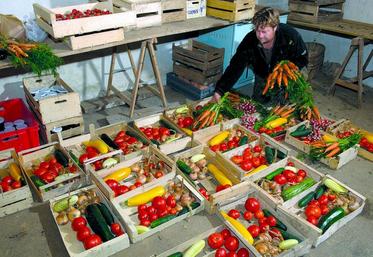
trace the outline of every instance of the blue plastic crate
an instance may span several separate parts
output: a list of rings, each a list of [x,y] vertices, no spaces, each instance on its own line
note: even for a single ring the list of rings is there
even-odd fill
[[[212,95],[215,89],[215,84],[211,84],[207,86],[206,87],[205,85],[206,89],[201,89],[195,86],[184,79],[178,77],[175,73],[171,72],[167,74],[167,85],[174,89],[175,90],[180,92],[184,94],[189,98],[196,100],[202,99]]]

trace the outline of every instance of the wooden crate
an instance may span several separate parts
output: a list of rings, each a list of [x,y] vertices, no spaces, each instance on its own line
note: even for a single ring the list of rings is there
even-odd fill
[[[126,197],[123,202],[113,202],[113,205],[119,215],[119,218],[124,222],[128,234],[132,243],[135,243],[141,241],[146,238],[161,231],[170,226],[190,216],[198,213],[204,209],[204,200],[194,188],[182,177],[182,176],[178,175],[169,181],[161,181],[158,184],[148,188],[142,188],[141,193],[145,192],[157,186],[166,186],[171,181],[176,183],[181,181],[185,187],[190,191],[193,196],[200,205],[194,209],[189,212],[179,216],[150,230],[150,231],[138,234],[136,227],[139,222],[137,212],[137,206],[131,207],[126,206],[124,201],[130,197]]]
[[[49,9],[37,4],[33,4],[36,20],[39,26],[54,38],[62,38],[67,36],[71,36],[107,30],[110,29],[126,27],[133,25],[135,23],[133,11],[127,10],[123,11],[117,10],[111,14],[106,15],[89,17],[74,19],[57,21],[56,14],[63,14],[67,12],[70,12],[75,9],[83,12],[88,9],[91,10],[96,8],[103,10],[112,10],[112,5],[108,2],[100,2],[98,3],[92,3],[70,6]]]
[[[328,178],[333,180],[348,190],[356,198],[360,205],[358,209],[350,213],[330,226],[328,230],[322,235],[322,230],[308,222],[305,217],[304,213],[304,209],[298,207],[297,202],[305,195],[299,195],[294,198],[293,205],[282,206],[278,206],[278,211],[290,218],[289,221],[292,225],[296,225],[298,229],[308,237],[315,238],[312,244],[316,247],[327,239],[337,231],[351,220],[361,213],[365,205],[366,198],[352,189],[329,175],[325,175],[324,178]],[[308,189],[308,193],[312,191],[312,189]],[[322,180],[318,184],[322,183]]]
[[[134,121],[133,126],[141,136],[147,139],[150,144],[156,145],[160,150],[162,152],[167,155],[183,150],[187,148],[191,145],[192,138],[185,135],[185,133],[176,126],[163,117],[162,113],[156,113],[158,114],[151,115],[144,118],[138,119]],[[175,140],[169,143],[157,144],[150,141],[146,136],[140,129],[140,127],[147,127],[152,126],[158,127],[160,124],[160,122],[165,126],[173,130],[177,133],[181,134],[181,138]]]
[[[178,21],[182,21],[186,20],[186,0],[161,0],[162,16],[162,23],[166,23]]]
[[[303,240],[298,244],[290,249],[282,252],[276,256],[283,257],[288,257],[303,256],[309,253],[312,243],[313,238],[311,238],[303,231],[298,228],[298,224],[302,223],[298,220],[295,220],[291,218],[283,213],[277,210],[276,204],[263,197],[260,193],[256,191],[252,188],[248,187],[246,191],[234,198],[227,199],[226,204],[222,205],[219,209],[219,216],[226,226],[230,228],[253,254],[253,256],[258,257],[265,256],[258,252],[254,246],[248,243],[240,233],[226,220],[225,220],[220,211],[229,212],[229,210],[234,209],[238,210],[243,214],[246,210],[244,205],[247,198],[252,197],[257,199],[260,203],[262,209],[266,209],[272,213],[276,218],[280,220],[286,225],[287,229],[286,231],[295,236]],[[241,215],[237,220],[241,223],[246,227],[255,223],[253,221],[249,222],[242,217]],[[254,243],[258,242],[258,238],[254,239]]]
[[[89,183],[86,175],[78,166],[78,171],[67,178],[44,185],[40,187],[36,186],[32,180],[30,179],[33,174],[33,166],[38,165],[42,161],[49,155],[53,155],[55,150],[57,149],[61,151],[68,158],[70,163],[72,163],[72,159],[71,159],[66,151],[60,144],[56,143],[52,143],[25,150],[18,153],[19,157],[19,161],[22,169],[26,175],[30,185],[34,189],[40,201],[46,201],[57,197],[68,192],[73,191],[77,189],[87,185]]]
[[[59,76],[55,77],[52,75],[45,75],[40,77],[29,77],[23,79],[23,88],[25,93],[26,99],[29,105],[36,114],[39,120],[44,124],[62,120],[73,117],[80,116],[82,115],[80,104],[80,99],[78,93],[73,91],[69,85],[62,79]],[[60,86],[69,92],[57,95],[44,98],[38,100],[34,98],[36,91],[44,88],[48,88],[59,85]]]
[[[219,152],[217,153],[216,158],[221,162],[225,162],[225,165],[231,169],[231,172],[235,174],[235,176],[241,180],[246,180],[253,181],[255,178],[254,174],[251,174],[245,171],[231,161],[231,157],[235,155],[242,155],[243,151],[249,146],[262,145],[260,146],[268,145],[272,148],[283,153],[286,156],[288,156],[290,152],[289,148],[278,142],[267,135],[263,134],[262,133],[258,141],[254,141],[249,144],[241,146],[223,154]],[[264,171],[269,168],[277,162],[275,161],[267,168],[262,171]]]
[[[85,257],[87,256],[104,257],[112,255],[129,247],[130,245],[128,234],[125,232],[124,225],[120,223],[114,208],[112,207],[110,203],[103,195],[97,187],[92,185],[58,197],[51,200],[49,205],[51,213],[55,222],[64,245],[70,257]],[[88,190],[94,190],[100,199],[107,207],[111,213],[114,219],[114,222],[121,225],[122,229],[125,233],[120,236],[103,243],[91,249],[85,250],[83,243],[77,240],[76,236],[77,232],[73,230],[70,222],[67,224],[61,226],[57,224],[56,219],[58,213],[54,212],[53,209],[54,204],[58,201],[78,194]],[[89,227],[89,224],[86,225]]]
[[[343,17],[343,5],[346,0],[289,0],[289,8],[290,12],[288,18],[290,20],[297,20],[301,21],[318,23],[322,22],[335,21],[341,20]]]
[[[162,21],[162,15],[161,0],[113,0],[113,4],[115,8],[120,10],[125,11],[130,10],[135,12],[135,22],[136,28],[141,28],[161,25]]]
[[[278,205],[289,206],[294,204],[296,200],[294,199],[299,199],[298,197],[305,196],[311,190],[315,190],[319,181],[321,181],[324,175],[320,173],[313,168],[300,161],[294,157],[288,157],[272,165],[268,168],[253,175],[250,180],[253,182],[253,186],[258,192],[259,190],[264,197]],[[280,168],[285,168],[288,162],[294,162],[295,168],[299,169],[303,169],[307,173],[307,177],[314,179],[317,183],[308,190],[302,192],[294,198],[284,201],[281,196],[277,197],[271,194],[266,191],[258,184],[260,180],[272,172]]]
[[[206,0],[186,0],[187,2],[187,19],[205,17],[206,15]]]
[[[151,146],[138,153],[130,159],[122,160],[118,163],[112,167],[104,169],[97,171],[95,171],[90,167],[87,169],[90,173],[92,180],[110,201],[122,202],[126,198],[130,197],[139,193],[143,191],[147,188],[151,187],[159,183],[159,181],[163,180],[167,181],[171,179],[175,176],[175,166],[173,161],[159,151],[157,148]],[[153,155],[158,160],[164,161],[166,165],[165,170],[168,172],[160,178],[144,184],[142,186],[128,192],[119,196],[115,196],[115,192],[105,183],[104,178],[111,174],[119,169],[129,167]],[[135,175],[131,173],[126,179],[122,181],[117,181],[121,184],[129,186],[135,183],[136,179]]]
[[[22,187],[5,192],[1,190],[0,199],[0,217],[6,216],[28,208],[32,206],[33,200],[31,192],[26,178],[22,172],[22,180],[24,184]],[[18,158],[16,153],[14,149],[9,149],[7,150],[0,151],[0,177],[2,178],[9,175],[8,168],[11,163],[14,163],[22,170],[19,164]]]
[[[207,16],[211,16],[234,22],[242,20],[246,20],[250,19],[254,16],[255,10],[255,0],[207,0]]]
[[[41,125],[40,133],[42,138],[43,138],[44,142],[51,142],[58,141],[58,132],[55,131],[55,128],[62,128],[62,131],[60,133],[62,138],[65,139],[81,135],[84,133],[84,121],[83,116],[78,116],[76,117],[69,118],[62,120],[53,122],[45,124],[46,125]]]

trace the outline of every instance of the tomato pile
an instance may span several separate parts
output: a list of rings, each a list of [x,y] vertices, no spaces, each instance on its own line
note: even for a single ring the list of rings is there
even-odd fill
[[[128,135],[128,133],[122,130],[118,132],[114,139],[114,143],[122,150],[124,154],[128,154],[139,150],[143,148],[144,146],[142,142],[141,142],[135,137]]]
[[[4,176],[1,181],[0,187],[1,186],[3,192],[12,191],[10,190],[21,188],[22,186],[22,185],[21,181],[16,181],[10,176]]]
[[[177,125],[181,128],[186,128],[191,129],[193,122],[194,124],[194,119],[190,116],[186,116],[184,117],[179,117],[177,120]]]
[[[172,130],[163,126],[155,127],[150,126],[148,127],[141,127],[139,128],[141,132],[145,134],[145,135],[149,140],[157,142],[159,144],[170,142],[177,139],[181,137],[181,134],[179,134]]]
[[[330,203],[331,203],[335,202],[336,198],[335,194],[329,193],[331,194],[324,194],[320,196],[317,200],[314,199],[310,201],[304,211],[307,221],[316,226],[317,226],[319,220],[322,216],[327,214],[330,210]]]
[[[88,9],[83,12],[79,10],[75,9],[74,9],[70,12],[63,14],[56,14],[56,19],[57,21],[75,19],[89,17],[105,15],[111,14],[113,13],[107,10],[103,10],[95,8],[96,9]]]
[[[265,157],[265,154],[262,147],[258,145],[257,145],[253,147],[249,146],[245,149],[241,155],[235,155],[230,158],[232,162],[239,166],[241,169],[248,173],[261,165],[263,165],[267,164],[267,161]]]
[[[360,146],[365,149],[371,153],[373,153],[373,143],[370,143],[367,138],[363,137],[360,141]]]
[[[250,256],[249,251],[245,248],[239,248],[240,244],[240,243],[237,237],[233,235],[232,234],[229,229],[223,229],[222,231],[213,233],[209,236],[207,241],[209,246],[213,249],[216,249],[215,256],[216,257],[248,257]]]
[[[246,134],[240,129],[232,129],[230,130],[229,131],[229,136],[226,138],[221,142],[217,144],[210,146],[210,149],[214,152],[220,151],[221,152],[225,152],[248,143],[249,143],[256,139]]]
[[[271,129],[265,127],[261,127],[258,131],[259,133],[263,133],[268,135],[272,137],[274,137],[278,135],[280,135],[284,133],[286,129],[284,126],[281,126]]]

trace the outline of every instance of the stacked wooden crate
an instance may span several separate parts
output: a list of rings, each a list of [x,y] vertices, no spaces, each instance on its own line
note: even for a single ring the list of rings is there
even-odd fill
[[[251,18],[254,16],[255,8],[255,0],[207,0],[207,15],[231,21],[238,21]]]
[[[161,0],[162,18],[162,23],[167,23],[177,21],[182,21],[186,19],[186,4],[186,0]]]
[[[217,48],[192,40],[191,39],[188,43],[180,46],[173,45],[173,71],[178,77],[171,75],[168,76],[168,85],[187,93],[193,98],[202,98],[212,94],[215,84],[221,76],[223,71],[224,48]]]
[[[206,0],[187,0],[187,19],[203,17],[207,16],[206,15]]]
[[[290,13],[288,19],[291,20],[295,20],[309,22],[316,22],[337,21],[343,19],[343,5],[346,0],[289,0],[289,7]]]
[[[80,104],[79,94],[71,89],[59,76],[55,77],[51,75],[44,75],[46,76],[25,78],[23,80],[25,96],[30,108],[35,114],[41,126],[41,138],[46,142],[56,141],[58,129],[62,128],[61,135],[65,138],[82,134],[84,131],[84,124]],[[54,93],[59,90],[62,93]],[[53,93],[51,93],[52,87],[54,88]]]

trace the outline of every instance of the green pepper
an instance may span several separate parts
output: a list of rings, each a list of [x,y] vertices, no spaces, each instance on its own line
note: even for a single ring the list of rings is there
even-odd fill
[[[299,126],[296,130],[290,133],[291,136],[296,137],[301,137],[308,136],[311,132],[312,134],[312,129],[307,128],[306,125],[302,124],[304,125]]]
[[[244,135],[239,141],[238,145],[240,146],[244,145],[248,143],[248,136]]]

